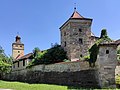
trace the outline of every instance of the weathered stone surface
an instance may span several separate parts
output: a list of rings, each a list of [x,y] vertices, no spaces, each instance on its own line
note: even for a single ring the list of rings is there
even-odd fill
[[[117,63],[117,54],[116,50],[117,46],[110,45],[108,46],[107,44],[103,46],[100,46],[99,51],[97,62],[98,66],[99,83],[101,87],[102,87],[113,88],[111,87],[115,88],[115,84],[116,86],[115,81],[115,70]],[[109,53],[106,53],[107,50]]]
[[[18,81],[26,82],[31,83],[39,83],[54,84],[75,86],[90,87],[95,87],[99,88],[98,81],[97,77],[95,76],[99,76],[97,74],[97,69],[90,69],[87,62],[72,62],[74,63],[70,62],[72,63],[64,63],[49,65],[41,65],[35,66],[30,69],[28,69],[17,71],[11,72],[10,74],[4,75],[3,79],[7,80]]]
[[[90,20],[80,20],[74,19],[76,20],[69,20],[65,26],[64,24],[64,28],[63,26],[60,31],[61,31],[61,46],[67,51],[67,55],[70,60],[75,61],[80,59],[80,57],[82,57],[86,55],[88,55],[88,50],[93,44],[95,40],[93,37],[91,40],[91,27],[92,21]]]

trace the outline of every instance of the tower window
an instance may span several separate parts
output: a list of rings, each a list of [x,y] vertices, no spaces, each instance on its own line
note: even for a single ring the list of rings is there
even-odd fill
[[[82,58],[83,56],[81,53],[80,57]]]
[[[20,47],[22,47],[21,45]]]
[[[66,32],[64,32],[64,36],[66,36]]]
[[[109,50],[106,50],[106,54],[109,54]]]
[[[66,48],[66,42],[65,40],[64,45]]]
[[[79,32],[82,32],[82,30],[83,29],[79,28]]]
[[[18,47],[18,45],[14,45],[17,47]]]
[[[17,52],[20,53],[20,51]]]
[[[82,44],[83,44],[83,41],[80,37],[79,39],[79,43]]]

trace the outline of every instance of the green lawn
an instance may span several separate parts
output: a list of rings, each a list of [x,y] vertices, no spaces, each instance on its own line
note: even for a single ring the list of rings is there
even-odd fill
[[[30,84],[18,82],[9,82],[0,80],[0,88],[3,88],[17,90],[67,90],[67,86],[51,85],[45,84]]]
[[[75,87],[62,86],[56,85],[40,84],[32,84],[17,82],[12,82],[4,81],[0,80],[0,90],[1,88],[6,89],[20,90],[94,90],[92,89],[86,89]],[[100,89],[103,90],[120,90],[118,89]],[[96,90],[101,90],[99,89],[93,89]]]

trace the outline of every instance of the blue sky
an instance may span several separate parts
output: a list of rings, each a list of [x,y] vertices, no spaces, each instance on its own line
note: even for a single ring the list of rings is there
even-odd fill
[[[25,54],[29,53],[30,51],[31,53],[34,48],[34,47],[38,47],[42,50],[46,49],[51,47],[51,43],[60,43],[60,33],[59,28],[71,15],[73,13],[74,3],[76,3],[77,9],[77,10],[82,16],[93,19],[92,27],[92,31],[96,36],[100,36],[100,33],[103,28],[106,28],[108,32],[109,37],[115,40],[120,38],[120,0],[0,0],[0,44],[5,50],[6,55],[11,55],[12,51],[12,44],[15,40],[15,37],[18,31],[22,39],[22,41],[25,45]]]

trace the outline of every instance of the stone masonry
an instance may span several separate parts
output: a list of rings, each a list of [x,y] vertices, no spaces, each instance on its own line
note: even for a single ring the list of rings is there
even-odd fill
[[[107,44],[101,44],[100,47],[97,61],[98,65],[98,70],[99,68],[98,72],[99,74],[98,73],[99,77],[99,83],[101,87],[105,88],[105,87],[109,88],[113,88],[116,87],[115,80],[115,70],[117,63],[117,45],[113,43],[109,43]]]
[[[74,61],[78,60],[84,56],[88,55],[88,50],[93,44],[95,40],[94,37],[92,41],[91,39],[91,29],[92,19],[82,17],[77,11],[74,11],[73,15],[60,27],[61,35],[61,45],[67,53],[68,58],[72,61]]]

